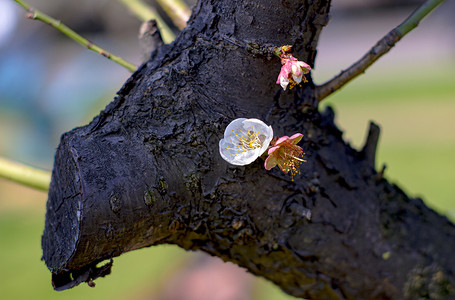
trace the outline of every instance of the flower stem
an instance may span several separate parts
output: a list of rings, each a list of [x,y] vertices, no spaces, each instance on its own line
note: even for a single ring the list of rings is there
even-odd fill
[[[44,191],[48,190],[51,178],[51,173],[43,170],[28,166],[15,162],[0,157],[0,177],[3,178],[8,179],[17,183],[40,190]]]
[[[154,8],[146,4],[140,0],[117,0],[121,3],[131,11],[137,18],[143,22],[148,21],[152,19],[156,20],[157,23],[164,42],[169,43],[175,39],[175,35],[169,27]]]
[[[346,70],[343,71],[333,78],[322,85],[316,86],[315,93],[316,98],[321,101],[342,87],[350,81],[361,74],[378,59],[385,54],[390,51],[393,46],[403,37],[413,29],[418,26],[419,22],[435,8],[445,0],[427,0],[402,23],[391,31],[379,41],[359,60],[352,65]]]
[[[171,19],[176,26],[181,30],[186,26],[187,22],[190,17],[191,12],[185,2],[181,0],[157,0],[157,2]]]
[[[60,21],[53,18],[47,15],[40,11],[35,9],[25,2],[21,0],[15,0],[18,4],[22,6],[27,12],[26,17],[35,20],[39,20],[53,27],[80,44],[93,51],[111,60],[133,72],[137,69],[137,66],[125,60],[124,59],[109,52],[81,36],[65,25]]]

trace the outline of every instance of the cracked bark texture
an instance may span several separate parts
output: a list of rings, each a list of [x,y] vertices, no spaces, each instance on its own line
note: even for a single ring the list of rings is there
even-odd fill
[[[98,269],[97,263],[134,249],[166,243],[176,244],[188,250],[201,250],[244,267],[254,274],[271,280],[292,296],[314,299],[448,299],[455,297],[455,260],[451,257],[455,246],[455,227],[446,219],[425,206],[420,199],[411,199],[396,186],[390,184],[374,169],[374,157],[380,128],[372,123],[369,136],[362,151],[357,151],[342,140],[342,132],[334,125],[334,112],[329,108],[319,113],[312,81],[290,91],[283,91],[275,82],[281,66],[278,58],[270,58],[263,49],[271,45],[293,44],[293,54],[313,66],[319,34],[328,21],[330,1],[316,0],[204,0],[197,3],[188,26],[172,44],[160,47],[123,86],[115,99],[89,125],[64,133],[56,153],[48,201],[44,234],[42,239],[43,257],[52,274],[54,289],[62,290],[110,273],[111,263]],[[305,135],[300,144],[306,153],[307,162],[301,166],[301,174],[292,179],[276,168],[266,172],[260,159],[248,166],[239,167],[227,164],[218,154],[218,143],[228,123],[237,117],[258,118],[273,126],[275,134],[281,136],[300,132]]]

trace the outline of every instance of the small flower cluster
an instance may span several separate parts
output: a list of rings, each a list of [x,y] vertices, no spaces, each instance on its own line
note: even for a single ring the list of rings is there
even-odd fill
[[[281,87],[286,91],[287,85],[291,89],[296,85],[307,82],[307,80],[304,75],[308,73],[312,69],[309,65],[302,61],[300,61],[296,58],[290,53],[292,46],[288,45],[279,47],[275,50],[274,54],[280,57],[282,66],[276,83],[281,85]]]
[[[285,136],[278,138],[273,138],[273,129],[260,120],[254,119],[239,118],[231,122],[227,127],[224,134],[224,138],[220,140],[219,145],[220,154],[223,159],[232,164],[240,166],[250,164],[266,152],[268,156],[265,160],[264,167],[269,170],[278,165],[281,170],[286,174],[290,172],[292,177],[300,173],[299,168],[300,164],[306,161],[301,158],[304,154],[303,149],[296,145],[303,137],[302,133],[297,133],[291,136]],[[280,47],[274,48],[273,53],[280,58],[282,66],[276,83],[281,85],[284,90],[289,86],[290,89],[302,82],[307,82],[305,75],[312,69],[309,65],[302,61],[300,61],[290,53],[292,46],[285,45]]]
[[[296,145],[304,136],[300,133],[296,133],[290,137],[286,136],[279,138],[273,138],[273,129],[260,120],[256,119],[251,119],[239,118],[231,122],[227,127],[224,134],[224,138],[220,140],[219,145],[220,154],[223,159],[232,164],[240,166],[250,164],[267,151],[268,156],[265,161],[264,167],[269,170],[278,165],[281,170],[286,174],[290,172],[292,177],[299,173],[299,165],[306,161],[300,158],[304,154],[302,148]]]

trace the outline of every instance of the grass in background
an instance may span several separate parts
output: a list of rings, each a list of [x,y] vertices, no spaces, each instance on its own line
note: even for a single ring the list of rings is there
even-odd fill
[[[431,207],[455,220],[455,157],[455,70],[448,65],[444,69],[439,65],[426,68],[423,74],[417,66],[413,68],[398,68],[394,70],[374,70],[366,76],[362,76],[326,100],[324,104],[335,108],[337,125],[344,130],[344,138],[350,141],[351,145],[358,149],[363,145],[369,121],[372,120],[382,127],[377,156],[377,169],[385,163],[387,167],[385,175],[388,180],[397,184],[412,196],[420,197]]]
[[[185,251],[174,246],[165,245],[137,250],[114,259],[112,273],[106,277],[97,279],[95,288],[90,288],[86,284],[82,284],[76,288],[56,293],[51,286],[51,275],[41,258],[42,254],[41,245],[41,237],[44,226],[44,208],[41,213],[27,208],[23,210],[6,211],[0,212],[0,294],[2,299],[110,299],[128,299],[143,287],[147,287],[148,291],[158,291],[163,280],[168,277],[170,273],[182,264],[187,256],[181,254]],[[2,189],[7,185],[2,184]],[[46,202],[42,202],[43,208]]]
[[[48,300],[57,299],[61,300],[84,299],[110,300],[117,299],[149,299],[154,295],[158,295],[164,283],[168,280],[193,257],[194,253],[186,251],[176,246],[164,245],[136,250],[122,255],[114,259],[112,273],[104,278],[96,279],[96,288],[90,288],[84,283],[75,288],[60,292],[54,291],[51,285],[51,275],[41,258],[42,254],[41,245],[41,237],[44,226],[44,221],[46,194],[0,179],[0,299],[44,299]],[[284,294],[280,289],[264,279],[256,279],[255,291],[256,299],[267,300],[290,300],[295,298]]]
[[[426,73],[416,70],[402,69],[390,72],[375,71],[361,77],[325,101],[324,105],[330,104],[336,111],[337,124],[345,131],[344,137],[356,148],[360,147],[364,140],[369,120],[377,122],[382,129],[378,152],[377,166],[387,163],[386,177],[411,195],[422,197],[426,203],[440,212],[455,217],[455,122],[452,116],[455,112],[455,86],[453,82],[455,71],[448,66],[445,70],[433,70],[426,68]],[[0,180],[0,287],[1,299],[145,299],[157,292],[161,286],[192,255],[174,246],[159,246],[134,251],[114,259],[113,274],[95,281],[97,287],[91,288],[84,284],[68,291],[56,292],[51,288],[50,273],[40,259],[42,254],[40,243],[44,222],[46,195],[20,186]],[[295,299],[263,279],[258,279],[255,294],[257,300],[276,300]]]

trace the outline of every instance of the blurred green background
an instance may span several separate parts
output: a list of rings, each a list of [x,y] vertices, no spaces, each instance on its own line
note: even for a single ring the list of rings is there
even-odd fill
[[[345,131],[344,136],[355,149],[362,146],[370,119],[382,127],[377,160],[377,168],[387,164],[385,176],[412,196],[421,197],[432,208],[454,220],[455,216],[455,92],[455,63],[453,27],[454,4],[446,3],[431,15],[363,75],[324,101],[323,105],[331,105],[335,110],[337,124]],[[51,170],[53,155],[60,135],[74,127],[86,124],[110,101],[129,75],[128,71],[76,45],[46,25],[26,20],[23,12],[10,0],[0,0],[0,51],[0,155]],[[54,292],[50,283],[50,273],[41,260],[40,240],[44,224],[46,194],[0,179],[0,299],[159,299],[166,285],[198,258],[198,254],[186,252],[174,246],[160,246],[133,251],[115,259],[112,275],[96,280],[97,288],[90,288],[85,284],[68,291]],[[378,5],[378,1],[333,1],[331,22],[322,34],[315,68],[313,74],[316,82],[321,83],[348,66],[366,52],[375,42],[405,18],[416,5],[416,1],[403,1],[401,6]],[[137,64],[141,57],[136,37],[140,22],[136,20],[116,1],[59,1],[29,1],[34,6],[60,19],[95,42]],[[253,279],[248,299],[294,299],[262,279]]]

